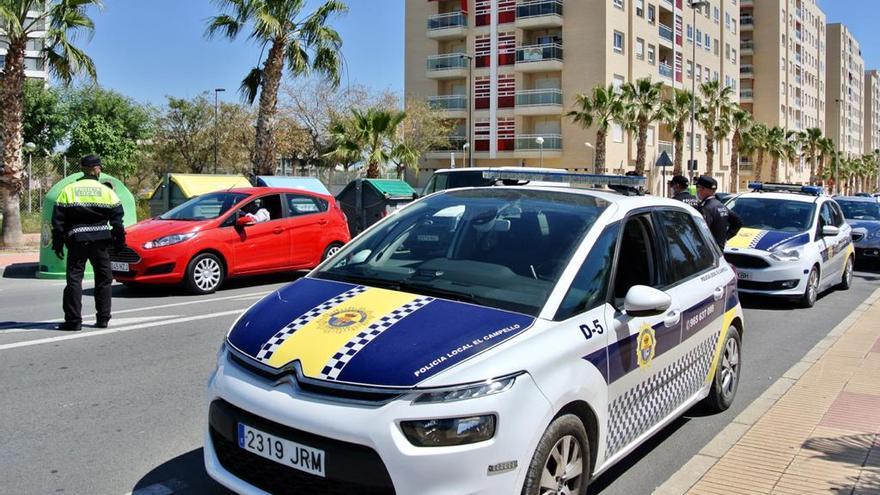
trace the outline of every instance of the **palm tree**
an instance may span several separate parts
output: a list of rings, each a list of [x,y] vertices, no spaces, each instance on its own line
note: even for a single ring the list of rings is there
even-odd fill
[[[605,173],[606,142],[608,131],[611,125],[621,119],[624,108],[620,93],[611,85],[606,86],[596,86],[591,95],[581,93],[576,95],[576,109],[567,113],[568,118],[585,129],[595,126],[597,130],[596,139],[595,161],[596,173]]]
[[[399,148],[395,142],[399,126],[406,116],[406,112],[396,112],[373,108],[368,108],[365,112],[356,109],[352,110],[351,121],[346,124],[336,124],[331,129],[331,137],[336,146],[328,155],[339,157],[358,155],[368,165],[366,177],[371,178],[378,178],[380,174],[380,165],[389,161],[395,157],[395,151],[398,159],[408,160],[404,150]]]
[[[24,67],[26,45],[32,34],[38,31],[46,31],[43,51],[48,64],[48,70],[66,86],[77,74],[85,73],[94,81],[97,74],[92,59],[72,42],[81,34],[92,35],[95,25],[87,13],[89,7],[102,7],[100,0],[57,0],[50,2],[43,0],[0,0],[0,28],[6,39],[7,47],[3,75],[0,79],[0,116],[0,142],[2,146],[0,157],[0,196],[4,197],[2,226],[0,228],[3,246],[19,246],[23,241],[20,213],[20,195],[23,188],[22,164],[24,85],[25,78]]]
[[[747,146],[751,153],[756,154],[753,176],[755,181],[759,182],[763,180],[763,171],[766,151],[768,146],[769,129],[764,123],[755,123],[751,128],[747,136]]]
[[[705,131],[707,167],[707,174],[712,175],[714,171],[714,161],[716,138],[716,131],[719,130],[718,121],[723,119],[723,114],[731,105],[731,99],[734,91],[728,86],[722,85],[720,81],[716,80],[705,83],[700,86],[700,90],[702,103],[697,116],[701,125]]]
[[[674,162],[673,175],[681,175],[683,168],[683,151],[685,135],[685,125],[691,113],[691,107],[693,99],[693,95],[690,91],[675,89],[672,95],[669,99],[663,101],[663,122],[671,129],[674,142]]]
[[[802,154],[802,143],[800,137],[800,133],[797,131],[787,131],[785,134],[785,143],[783,159],[785,160],[784,166],[785,168],[785,180],[790,182],[791,168],[794,163],[800,161]]]
[[[648,127],[657,121],[662,120],[664,108],[661,97],[662,83],[652,83],[650,78],[643,78],[632,83],[628,83],[623,86],[623,93],[624,105],[632,112],[634,126],[637,133],[637,150],[635,171],[637,175],[644,175],[646,158],[647,133]]]
[[[753,121],[749,112],[736,108],[729,113],[728,124],[733,134],[731,146],[731,156],[730,169],[731,171],[729,192],[734,193],[738,191],[740,153],[748,150],[748,146],[744,142],[744,135],[748,134],[753,124]]]
[[[818,156],[818,160],[817,180],[821,181],[824,187],[825,182],[831,177],[827,174],[825,165],[827,160],[829,157],[833,160],[835,156],[836,150],[833,140],[827,137],[819,140],[817,144]]]
[[[771,182],[779,182],[779,168],[781,160],[787,157],[789,153],[788,143],[786,139],[786,131],[780,127],[776,126],[769,129],[766,144],[766,150],[773,159],[771,170]]]
[[[304,14],[308,0],[215,0],[223,13],[211,19],[207,28],[207,37],[213,37],[219,33],[233,40],[249,24],[254,24],[250,38],[269,50],[263,66],[253,68],[242,83],[241,92],[244,99],[251,103],[260,97],[254,150],[252,160],[258,174],[274,174],[276,167],[276,157],[274,132],[278,95],[282,75],[286,65],[292,76],[297,77],[307,74],[313,70],[326,76],[335,87],[339,83],[341,66],[340,52],[343,41],[337,31],[328,25],[328,20],[333,16],[347,12],[348,8],[342,0],[327,0],[313,12]]]
[[[820,152],[820,142],[823,138],[822,130],[818,128],[810,128],[798,134],[801,142],[801,146],[804,152],[804,157],[810,160],[810,176],[809,183],[813,185],[818,183],[818,163]]]

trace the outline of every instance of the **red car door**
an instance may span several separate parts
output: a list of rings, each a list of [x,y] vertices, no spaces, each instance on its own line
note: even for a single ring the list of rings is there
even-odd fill
[[[327,211],[328,207],[327,201],[321,198],[304,193],[286,193],[287,206],[291,236],[290,241],[290,254],[293,265],[299,267],[308,267],[315,266],[320,260],[326,246],[322,245],[325,230],[329,224]]]
[[[228,234],[231,238],[235,273],[244,273],[284,268],[290,266],[290,229],[284,216],[280,193],[263,196],[244,204],[239,211],[243,213],[251,208],[256,211],[262,208],[268,210],[270,220],[242,227],[233,227]]]

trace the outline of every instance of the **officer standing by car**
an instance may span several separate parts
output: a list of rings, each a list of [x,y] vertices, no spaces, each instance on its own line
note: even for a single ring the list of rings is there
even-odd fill
[[[102,161],[97,156],[89,155],[82,158],[80,165],[84,176],[80,179],[64,187],[58,197],[52,216],[52,248],[58,259],[64,259],[64,246],[68,251],[66,272],[67,282],[63,296],[64,322],[58,326],[58,330],[75,331],[81,330],[82,318],[81,314],[82,284],[86,260],[92,263],[95,279],[94,295],[97,314],[96,328],[107,328],[111,315],[111,287],[113,279],[109,255],[111,245],[118,249],[125,247],[125,232],[123,224],[123,209],[119,198],[112,189],[99,182]]]
[[[681,175],[674,175],[668,183],[668,185],[671,189],[673,193],[673,199],[677,200],[696,208],[698,207],[699,203],[698,199],[689,192],[689,180],[685,177]]]
[[[696,182],[699,203],[698,208],[706,222],[713,237],[719,247],[723,251],[727,240],[735,236],[742,227],[742,220],[737,214],[731,211],[715,197],[717,186],[717,181],[709,175],[701,175]]]

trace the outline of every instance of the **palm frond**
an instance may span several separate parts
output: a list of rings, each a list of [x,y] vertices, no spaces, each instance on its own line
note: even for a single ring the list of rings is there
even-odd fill
[[[241,99],[249,104],[253,104],[259,94],[263,80],[263,70],[258,67],[254,67],[242,81],[239,91]]]
[[[242,28],[243,24],[231,16],[223,14],[215,17],[211,19],[205,33],[206,37],[210,39],[215,37],[218,33],[230,39],[235,39]]]

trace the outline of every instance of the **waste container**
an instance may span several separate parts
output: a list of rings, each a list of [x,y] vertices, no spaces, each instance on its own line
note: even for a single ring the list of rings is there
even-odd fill
[[[314,177],[300,176],[258,176],[256,182],[257,187],[268,187],[287,188],[300,189],[330,196],[331,194],[325,185],[318,179]]]
[[[354,179],[335,197],[347,217],[350,231],[352,238],[398,208],[418,198],[418,193],[407,183],[401,180],[385,179]]]
[[[65,178],[56,183],[48,192],[42,200],[41,236],[39,269],[37,273],[37,278],[44,279],[66,279],[66,260],[59,260],[52,250],[51,241],[51,218],[58,197],[65,186],[82,178],[83,173],[76,173]],[[136,212],[136,199],[120,180],[106,174],[101,174],[99,181],[111,187],[120,199],[124,212],[123,222],[126,227],[137,223]],[[85,276],[93,277],[92,267],[87,262]]]
[[[250,183],[244,176],[238,175],[183,174],[166,174],[151,196],[149,202],[150,213],[151,217],[158,216],[196,196],[220,190],[242,187],[251,187]]]

